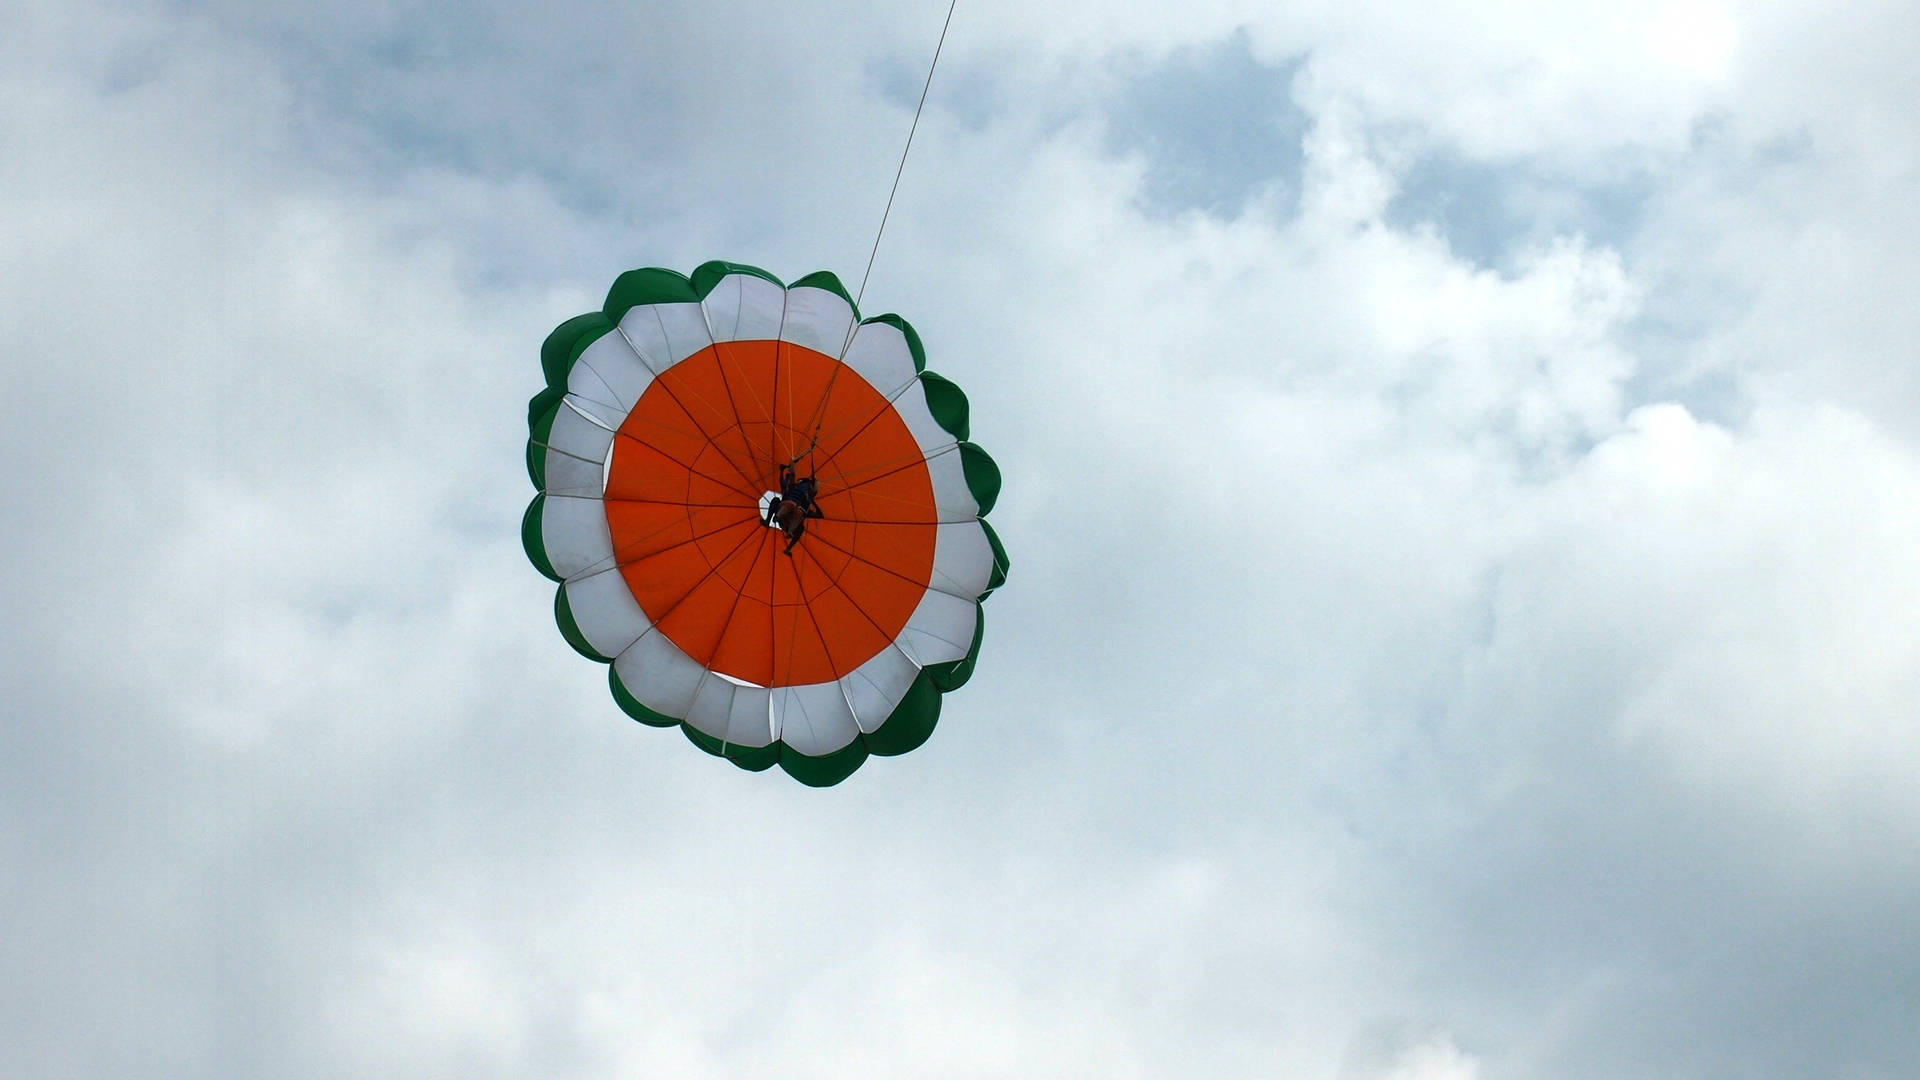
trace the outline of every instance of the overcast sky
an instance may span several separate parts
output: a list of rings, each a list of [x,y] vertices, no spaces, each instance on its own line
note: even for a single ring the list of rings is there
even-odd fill
[[[520,552],[526,398],[539,388],[538,343],[628,268],[723,259],[858,282],[945,7],[933,3],[433,4],[397,0],[25,0],[0,8],[0,377],[6,558],[0,561],[0,1073],[18,1078],[1261,1077],[1338,1080],[1905,1079],[1920,1073],[1920,271],[1920,13],[1908,2],[1626,0],[1597,4],[961,1],[863,307],[903,313],[973,403],[973,433],[1006,473],[995,522],[1013,557],[973,682],[950,697],[932,741],[824,791],[732,768],[624,716],[551,623],[551,588]]]

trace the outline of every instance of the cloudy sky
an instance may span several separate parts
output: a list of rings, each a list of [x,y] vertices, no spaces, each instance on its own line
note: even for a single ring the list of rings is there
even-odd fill
[[[904,313],[973,403],[973,430],[1008,478],[994,519],[1014,558],[974,677],[924,748],[823,791],[735,769],[623,716],[550,622],[551,588],[520,552],[525,416],[542,337],[629,267],[725,259],[858,281],[945,7],[934,3],[432,4],[400,0],[26,0],[0,10],[0,376],[6,557],[0,564],[0,1072],[38,1077],[1275,1077],[1338,1080],[1912,1077],[1920,1060],[1920,262],[1920,15],[1909,4],[1619,0],[1604,4],[960,3],[863,307]]]

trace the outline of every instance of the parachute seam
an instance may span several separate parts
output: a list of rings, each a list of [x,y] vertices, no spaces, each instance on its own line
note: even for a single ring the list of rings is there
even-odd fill
[[[743,445],[747,447],[750,465],[757,469],[759,465],[750,440],[746,438],[745,423],[733,391],[733,379],[728,375],[728,350],[722,350],[703,297],[700,304],[721,376],[736,426],[741,429]],[[744,296],[744,274],[729,275],[736,281],[736,307],[733,327],[730,331],[729,343],[739,340],[739,328],[743,318]],[[784,329],[787,290],[783,283],[781,289],[783,298],[782,329]],[[751,381],[743,379],[742,383],[751,395]],[[753,395],[755,404],[760,405],[757,395]],[[776,344],[776,363],[779,349]]]
[[[654,373],[654,381],[661,386],[668,399],[672,401],[689,420],[694,430],[711,445],[715,445],[721,457],[741,478],[747,486],[743,488],[726,485],[730,488],[757,497],[758,493],[750,490],[756,485],[751,476],[735,461],[714,443],[714,437],[710,435],[675,391],[674,387],[664,379],[664,372],[676,364],[670,363],[658,368],[648,362],[645,354],[633,342],[624,329],[623,321],[615,325],[615,330],[638,359]],[[659,312],[659,305],[647,305],[645,309],[652,313],[661,331],[662,337],[668,341],[670,348],[672,343],[663,318]],[[707,323],[704,305],[698,305],[702,313],[702,324],[707,327],[709,348],[713,345],[711,327]],[[693,394],[701,403],[709,408],[714,407],[695,391]],[[629,407],[627,416],[630,416],[633,408],[637,408],[639,401],[638,397],[633,406]],[[694,353],[688,354],[688,358],[702,351],[696,349]],[[625,417],[619,427],[624,427]],[[617,427],[614,433],[619,434]]]
[[[888,411],[898,411],[884,408],[865,418],[858,428],[835,448],[825,460],[830,462],[847,448],[876,421]],[[882,395],[888,406],[895,406],[907,391],[919,385],[918,373],[890,395]],[[832,432],[827,437],[832,438],[851,425],[851,421]]]
[[[665,371],[709,348],[715,347],[712,328],[708,320],[704,304],[696,302],[701,314],[702,326],[707,330],[707,345],[690,353],[656,371],[656,378],[668,395],[689,419],[694,427],[746,483],[749,488],[755,486],[755,482],[746,470],[720,447],[714,433],[709,433],[675,391],[674,387],[664,379]],[[672,340],[660,311],[660,305],[646,305],[646,309],[653,314],[662,335],[672,348]],[[615,328],[633,352],[645,362],[645,357],[626,334],[623,325],[617,323]],[[698,402],[716,414],[721,411],[697,391],[689,387],[689,391]],[[739,422],[737,410],[732,410],[729,400],[730,409],[733,413],[736,427]],[[725,374],[723,366],[721,370],[723,385],[725,384]],[[715,355],[718,362],[719,354],[716,347]]]
[[[729,351],[720,349],[720,336],[714,333],[714,324],[707,310],[707,297],[701,298],[701,323],[707,324],[707,339],[714,352],[714,367],[720,368],[720,390],[726,391],[726,406],[733,415],[733,427],[739,428],[739,441],[747,450],[747,464],[758,469],[760,465],[753,455],[753,442],[747,442],[747,422],[739,414],[739,402],[733,398],[733,380],[728,378],[726,366]],[[733,286],[733,330],[728,332],[728,343],[739,339],[739,322],[741,318],[741,309],[747,301],[747,281],[734,281]],[[785,302],[786,287],[780,286],[781,302]],[[753,486],[753,477],[746,475],[747,486]],[[708,436],[707,442],[714,442],[714,436]],[[737,279],[744,275],[731,275]]]

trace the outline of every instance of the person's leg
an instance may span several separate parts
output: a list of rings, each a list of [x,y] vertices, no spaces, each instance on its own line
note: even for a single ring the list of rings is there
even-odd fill
[[[790,553],[793,544],[797,542],[804,528],[804,512],[800,505],[789,500],[782,500],[777,515],[777,523],[787,538],[786,553]]]

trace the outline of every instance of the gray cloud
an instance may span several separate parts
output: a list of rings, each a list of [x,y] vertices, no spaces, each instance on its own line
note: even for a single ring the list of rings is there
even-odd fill
[[[1244,29],[1221,43],[1181,50],[1127,79],[1128,87],[1110,119],[1110,144],[1119,154],[1140,153],[1148,161],[1141,192],[1148,208],[1163,214],[1195,209],[1228,217],[1238,214],[1250,199],[1263,195],[1277,207],[1289,207],[1299,194],[1302,139],[1310,119],[1292,103],[1291,87],[1303,59],[1269,66],[1254,56]]]
[[[517,542],[522,418],[539,338],[629,265],[741,257],[788,275],[861,266],[910,106],[895,75],[921,64],[933,26],[907,12],[871,24],[843,10],[478,11],[456,24],[414,8],[205,6],[28,11],[0,64],[0,295],[11,555],[0,579],[10,723],[0,727],[0,896],[8,910],[0,1032],[21,1075],[1258,1075],[1441,1078],[1903,1074],[1920,974],[1909,904],[1920,846],[1912,775],[1916,486],[1899,290],[1915,230],[1902,200],[1889,89],[1832,73],[1825,45],[1794,70],[1824,103],[1801,108],[1741,74],[1802,29],[1747,17],[1727,82],[1568,23],[1428,25],[1363,9],[1322,22],[1144,7],[1099,26],[1039,7],[954,31],[955,98],[929,105],[867,307],[905,311],[973,401],[975,430],[1010,478],[996,518],[1017,566],[989,607],[986,656],[927,747],[823,792],[733,770],[616,714],[597,671],[562,644]],[[1871,12],[1819,41],[1888,36]],[[1685,395],[1705,384],[1740,406],[1712,412]],[[1515,67],[1587,33],[1591,51]]]

